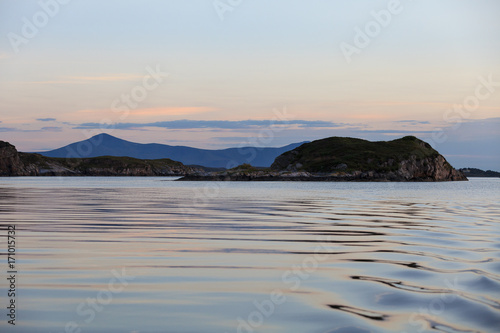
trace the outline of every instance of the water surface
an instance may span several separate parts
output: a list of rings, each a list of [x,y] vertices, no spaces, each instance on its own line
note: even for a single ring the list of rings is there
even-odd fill
[[[437,183],[341,183],[259,182],[253,183],[175,182],[165,178],[0,178],[0,206],[2,271],[0,332],[312,332],[324,333],[369,332],[499,332],[500,322],[500,179],[473,179],[469,182]],[[15,224],[17,232],[17,315],[15,328],[7,324],[7,262],[6,227]]]

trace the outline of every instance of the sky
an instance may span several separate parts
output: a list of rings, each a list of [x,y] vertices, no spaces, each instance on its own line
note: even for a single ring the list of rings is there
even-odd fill
[[[414,135],[428,142],[448,159],[453,166],[500,170],[500,14],[500,0],[359,0],[355,1],[315,0],[105,0],[0,0],[0,139],[12,143],[21,151],[45,151],[83,140],[102,132],[133,142],[170,144],[216,149],[246,145],[279,146],[333,136],[347,136],[373,140],[391,140],[408,135]]]

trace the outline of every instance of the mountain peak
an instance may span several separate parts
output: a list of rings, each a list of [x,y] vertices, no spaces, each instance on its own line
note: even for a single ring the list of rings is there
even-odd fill
[[[232,148],[217,150],[210,150],[179,146],[172,146],[161,144],[144,144],[131,142],[118,138],[106,133],[100,133],[86,140],[78,142],[50,151],[39,153],[42,155],[50,157],[69,158],[67,157],[88,158],[103,156],[123,156],[141,159],[162,159],[167,158],[181,162],[186,165],[200,165],[205,167],[222,168],[226,168],[245,163],[251,163],[256,166],[267,167],[271,165],[275,158],[286,151],[296,148],[299,144],[292,144],[281,148],[247,147],[245,149],[237,148]]]
[[[93,140],[97,139],[102,140],[113,140],[126,141],[122,139],[121,139],[106,133],[99,133],[99,134],[92,136],[94,137],[89,138],[89,140]]]

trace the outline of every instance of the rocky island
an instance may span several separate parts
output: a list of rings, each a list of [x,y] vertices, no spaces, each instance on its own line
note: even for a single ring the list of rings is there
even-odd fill
[[[34,153],[19,153],[14,146],[7,142],[0,141],[0,176],[182,176],[180,180],[191,181],[462,181],[467,179],[463,173],[454,169],[442,156],[427,143],[413,136],[409,136],[391,141],[372,142],[360,139],[340,137],[332,137],[303,144],[278,156],[269,168],[256,168],[247,163],[232,169],[220,171],[211,171],[206,168],[189,166],[167,158],[150,160],[127,157],[105,156],[82,158],[61,158],[49,157]]]
[[[436,151],[427,143],[413,136],[409,136],[391,141],[372,142],[355,138],[333,137],[306,143],[277,157],[271,167],[267,169],[253,167],[247,164],[222,172],[213,172],[205,175],[195,174],[187,175],[180,180],[200,181],[205,180],[230,181],[467,181],[465,175],[452,167],[441,154]]]
[[[7,142],[0,141],[0,176],[182,176],[190,174],[196,174],[204,172],[202,169],[193,167],[186,166],[179,162],[168,159],[145,160],[126,157],[104,156],[88,158],[56,158],[43,156],[39,154],[18,152],[14,146]]]
[[[496,178],[500,178],[500,172],[489,170],[483,170],[475,168],[463,168],[458,170],[463,173],[466,177],[477,177]]]

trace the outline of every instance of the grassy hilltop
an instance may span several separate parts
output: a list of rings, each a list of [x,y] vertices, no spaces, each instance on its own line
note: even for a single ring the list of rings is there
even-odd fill
[[[276,158],[270,169],[255,168],[247,164],[226,171],[213,173],[205,175],[188,175],[181,180],[252,181],[455,181],[468,180],[462,173],[456,170],[435,150],[427,143],[413,136],[408,136],[396,140],[388,141],[372,142],[356,138],[332,137],[303,144],[295,149],[284,153]]]
[[[304,144],[294,150],[284,153],[276,159],[271,168],[275,170],[291,169],[302,170],[314,173],[329,173],[335,171],[349,172],[359,170],[371,170],[379,172],[396,171],[399,167],[400,162],[407,160],[412,156],[416,156],[416,161],[428,158],[434,158],[441,155],[427,143],[413,136],[407,136],[393,141],[385,141],[373,142],[361,139],[342,137],[331,137]],[[451,170],[451,165],[446,163]]]

